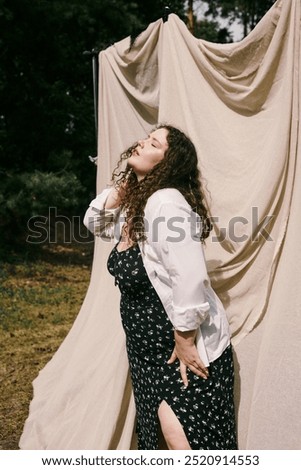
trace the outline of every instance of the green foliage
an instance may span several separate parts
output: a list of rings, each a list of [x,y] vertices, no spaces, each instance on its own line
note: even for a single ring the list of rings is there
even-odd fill
[[[244,28],[244,35],[247,35],[255,26],[263,16],[272,6],[276,0],[209,0],[205,2],[209,5],[206,13],[207,16],[212,15],[214,19],[220,16],[228,19],[230,24],[236,21],[240,22]]]
[[[162,17],[165,7],[168,7],[170,12],[178,15],[181,19],[186,20],[185,13],[185,1],[181,0],[174,0],[170,1],[166,0],[135,0],[138,7],[139,15],[144,25],[146,25],[150,22],[154,21]]]
[[[163,0],[139,0],[133,1],[115,0],[25,0],[0,0],[0,53],[1,59],[0,92],[0,221],[2,227],[14,224],[14,220],[23,221],[35,213],[44,211],[49,205],[60,206],[63,211],[77,210],[80,203],[83,211],[94,194],[95,186],[96,167],[89,162],[88,155],[96,155],[96,148],[91,57],[85,51],[99,51],[129,35],[135,37],[152,22],[160,18],[166,6],[186,22],[187,4],[184,0],[167,1]],[[213,42],[227,42],[231,40],[228,30],[220,27],[215,18],[217,14],[228,15],[232,22],[237,17],[241,22],[247,17],[250,24],[252,4],[252,22],[256,21],[266,10],[273,0],[250,1],[211,1],[202,3],[208,4],[207,13],[213,15],[213,19],[204,18],[196,24],[195,35]]]
[[[230,33],[227,28],[221,27],[217,21],[210,21],[206,19],[195,22],[194,32],[194,36],[211,42],[218,43],[225,43],[232,42],[232,37]]]
[[[55,206],[64,207],[67,211],[79,204],[80,194],[83,190],[81,184],[75,174],[69,172],[61,175],[57,175],[53,173],[49,173],[41,172],[36,170],[32,173],[24,173],[17,176],[13,181],[9,181],[13,184],[15,192],[15,197],[10,199],[7,205],[10,210],[20,213],[23,206],[26,206],[31,215],[43,214],[47,210],[49,206]]]
[[[12,233],[16,239],[18,234],[26,232],[27,223],[30,217],[37,216],[47,217],[48,213],[49,207],[56,207],[70,214],[76,211],[82,212],[81,203],[81,197],[85,190],[75,174],[70,172],[68,173],[64,172],[60,174],[48,173],[35,170],[34,172],[17,174],[15,173],[7,174],[5,178],[1,180],[0,191],[0,224],[1,228],[2,242],[6,242],[11,241]]]
[[[100,50],[130,34],[132,29],[142,25],[137,13],[137,3],[118,0],[42,0],[0,0],[0,28],[1,32],[0,49],[2,72],[0,76],[0,139],[1,203],[0,214],[2,226],[15,218],[20,221],[50,204],[61,205],[63,211],[76,210],[79,194],[75,195],[80,185],[86,189],[82,199],[83,211],[95,189],[95,167],[88,161],[88,156],[96,153],[91,64],[91,57],[83,55],[84,51],[93,49]],[[63,169],[66,173],[58,178],[52,173]],[[72,191],[67,197],[66,188]],[[52,184],[54,191],[49,193]]]
[[[66,1],[59,0],[43,1],[21,0],[2,0],[6,14],[0,17],[0,25],[2,40],[1,60],[4,71],[1,89],[1,129],[3,137],[0,146],[3,156],[14,156],[6,160],[6,168],[14,168],[20,171],[32,169],[33,164],[41,170],[48,169],[49,154],[67,149],[71,151],[76,160],[84,159],[95,150],[95,141],[93,115],[92,77],[89,57],[83,56],[83,52],[94,48],[99,50],[129,34],[138,21],[136,15],[137,5],[133,2],[88,0],[84,2],[77,0]]]

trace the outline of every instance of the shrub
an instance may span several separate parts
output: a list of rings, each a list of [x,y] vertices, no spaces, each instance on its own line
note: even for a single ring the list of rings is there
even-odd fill
[[[28,172],[20,174],[12,173],[6,173],[4,178],[0,180],[0,225],[2,237],[2,241],[12,243],[22,234],[26,232],[27,222],[32,216],[48,216],[49,207],[55,207],[61,212],[67,215],[81,213],[83,206],[82,202],[84,191],[82,184],[74,173],[64,171],[58,174],[51,172],[43,172],[36,170],[33,172]]]

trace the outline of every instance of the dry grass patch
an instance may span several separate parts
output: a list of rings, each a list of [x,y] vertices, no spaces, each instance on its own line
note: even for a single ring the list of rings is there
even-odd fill
[[[84,299],[89,284],[92,259],[93,245],[83,246],[54,246],[45,248],[35,260],[30,255],[26,261],[20,259],[11,263],[3,263],[0,269],[0,345],[0,391],[1,395],[0,406],[0,449],[18,449],[18,443],[28,411],[28,407],[32,396],[32,382],[38,373],[51,358],[64,339],[71,327]]]

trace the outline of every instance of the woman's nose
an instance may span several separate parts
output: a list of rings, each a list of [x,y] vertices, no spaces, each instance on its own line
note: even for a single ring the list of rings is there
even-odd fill
[[[144,145],[144,140],[138,140],[138,144],[142,149]]]

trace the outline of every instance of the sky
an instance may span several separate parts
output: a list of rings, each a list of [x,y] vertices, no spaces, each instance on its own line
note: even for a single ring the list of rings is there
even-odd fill
[[[243,38],[243,29],[241,25],[237,22],[236,22],[232,24],[230,28],[229,28],[232,33],[232,35],[234,42],[239,41]],[[203,4],[207,2],[194,1],[194,11],[195,15],[199,18],[204,18],[204,14],[208,6]],[[217,19],[222,26],[228,26],[228,24],[227,19],[224,19],[220,18],[218,19]]]
[[[243,29],[242,25],[237,22],[234,22],[229,29],[232,33],[233,41],[235,42],[240,41],[243,37]],[[227,26],[227,20],[221,19],[219,20],[220,24]]]

